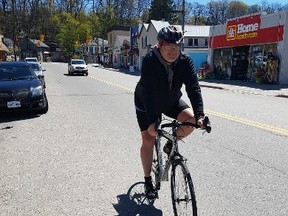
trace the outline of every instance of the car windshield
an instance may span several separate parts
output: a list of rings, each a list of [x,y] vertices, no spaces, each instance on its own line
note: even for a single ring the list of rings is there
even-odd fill
[[[37,59],[35,58],[28,58],[30,59],[25,59],[25,61],[33,62],[37,62]]]
[[[37,64],[29,64],[32,70],[39,70],[37,71],[41,70],[40,66]]]
[[[73,59],[72,64],[85,64],[85,62],[81,60],[74,60]]]
[[[33,72],[32,72],[27,65],[26,67],[20,66],[17,67],[13,66],[1,66],[0,69],[0,79],[1,81],[12,80],[26,79],[30,79],[34,77],[35,76]]]

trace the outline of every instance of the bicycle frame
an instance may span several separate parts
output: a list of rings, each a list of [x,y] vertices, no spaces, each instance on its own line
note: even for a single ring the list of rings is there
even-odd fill
[[[179,138],[178,140],[176,133],[178,127],[182,125],[185,126],[183,125],[191,126],[195,128],[199,128],[199,126],[195,124],[189,123],[181,123],[176,120],[173,120],[172,123],[164,124],[160,125],[159,123],[157,130],[157,134],[155,142],[156,152],[158,160],[159,171],[159,175],[156,177],[155,182],[156,185],[159,185],[161,181],[168,181],[168,176],[169,170],[173,162],[177,160],[183,161],[185,164],[187,161],[186,157],[185,159],[179,152],[178,145]],[[170,153],[166,162],[163,162],[163,160],[161,148],[161,140],[163,137],[168,140],[172,141],[172,148]],[[208,133],[210,133],[211,129],[208,117],[205,117],[205,128]],[[170,127],[172,130],[172,132],[168,132],[163,129],[165,127]],[[161,188],[156,188],[157,190]]]
[[[186,159],[179,153],[178,146],[178,139],[176,135],[176,127],[172,129],[172,133],[169,133],[164,130],[160,128],[157,129],[157,135],[155,143],[157,151],[157,155],[159,168],[159,175],[157,180],[156,178],[156,184],[162,181],[168,181],[168,176],[169,170],[174,160],[178,159],[182,160],[186,163]],[[172,148],[167,160],[163,163],[162,151],[160,150],[161,148],[161,140],[163,137],[168,140],[172,141]]]
[[[186,164],[187,159],[182,156],[179,152],[178,145],[179,140],[177,137],[177,129],[183,126],[190,126],[196,128],[201,128],[196,124],[188,122],[179,122],[175,120],[169,123],[158,125],[157,130],[157,135],[155,141],[155,150],[153,150],[152,173],[154,174],[155,192],[156,197],[152,199],[152,203],[158,196],[158,192],[160,189],[161,181],[168,181],[168,177],[169,171],[171,168],[170,177],[170,182],[172,203],[173,207],[174,215],[179,215],[179,212],[191,212],[187,215],[197,216],[197,209],[196,198],[192,178],[188,168]],[[172,143],[171,150],[164,152],[169,154],[167,158],[163,158],[161,147],[161,139],[164,138]],[[208,117],[205,117],[203,122],[205,130],[210,134],[211,130],[210,123]],[[165,130],[166,127],[172,129],[169,131]],[[166,159],[164,162],[163,159]]]

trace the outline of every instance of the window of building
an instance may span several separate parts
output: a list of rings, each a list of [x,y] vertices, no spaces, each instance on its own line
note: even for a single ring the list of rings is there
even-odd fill
[[[142,37],[142,48],[146,48],[147,46],[147,35],[146,37]]]
[[[89,53],[91,54],[95,54],[94,51],[93,47],[91,45],[89,48]]]
[[[194,47],[198,47],[199,45],[199,43],[197,38],[194,39],[194,44],[193,45]]]
[[[188,46],[193,47],[199,47],[199,42],[198,38],[189,38],[188,41]]]
[[[188,46],[193,46],[193,40],[194,39],[190,38],[188,40]]]

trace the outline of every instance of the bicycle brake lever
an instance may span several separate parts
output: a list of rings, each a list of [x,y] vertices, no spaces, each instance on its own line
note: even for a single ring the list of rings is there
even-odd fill
[[[210,121],[208,117],[209,116],[205,116],[204,118],[204,122],[205,130],[204,132],[206,132],[210,133],[211,131]]]

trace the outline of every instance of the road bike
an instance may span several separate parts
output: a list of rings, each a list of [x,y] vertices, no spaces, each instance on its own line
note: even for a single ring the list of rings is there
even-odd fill
[[[155,147],[153,151],[152,174],[152,178],[155,189],[155,199],[159,198],[158,193],[160,189],[162,181],[168,181],[169,170],[170,172],[170,179],[171,195],[173,207],[174,214],[175,216],[184,215],[190,215],[197,216],[197,209],[195,193],[192,178],[190,173],[186,164],[187,160],[184,156],[181,155],[178,148],[178,144],[179,140],[176,135],[176,132],[178,128],[189,126],[195,128],[199,128],[199,126],[195,124],[188,122],[178,122],[177,120],[173,120],[168,123],[163,123],[158,126],[157,130],[157,134],[155,142]],[[211,128],[209,124],[209,118],[206,116],[204,119],[205,130],[209,133],[211,132]],[[165,152],[169,154],[164,153],[161,146],[166,140],[166,144],[164,147],[164,151],[168,141],[170,143],[171,149]]]

